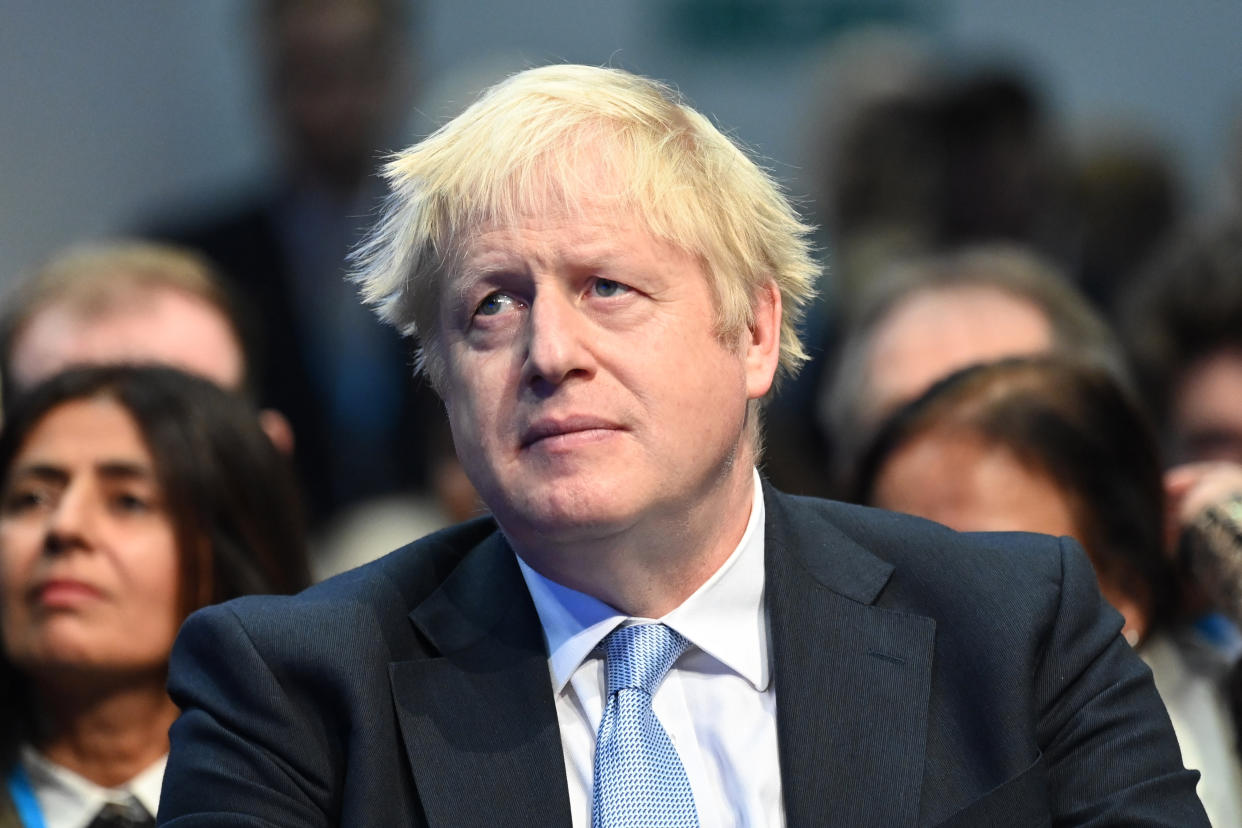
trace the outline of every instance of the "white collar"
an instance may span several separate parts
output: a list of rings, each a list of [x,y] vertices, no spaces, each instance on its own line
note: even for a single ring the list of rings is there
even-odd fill
[[[127,805],[131,798],[136,800],[153,816],[157,813],[163,776],[168,755],[164,755],[118,788],[103,787],[52,761],[28,745],[23,745],[20,760],[47,825],[86,825],[91,822],[101,808],[108,803]]]
[[[742,540],[724,564],[684,602],[659,620],[689,639],[691,643],[751,683],[759,691],[766,690],[770,680],[767,623],[764,607],[764,503],[758,471],[753,471],[754,491],[749,519]],[[554,582],[532,569],[517,555],[518,563],[537,611],[545,637],[555,693],[560,693],[576,670],[610,631],[632,619],[593,597]]]

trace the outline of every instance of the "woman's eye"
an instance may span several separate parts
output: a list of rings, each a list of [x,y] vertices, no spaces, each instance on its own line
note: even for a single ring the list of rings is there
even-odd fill
[[[117,494],[113,499],[113,505],[118,511],[130,513],[140,513],[149,511],[150,507],[150,503],[147,499],[137,495],[128,493]]]
[[[629,287],[619,282],[613,280],[601,278],[597,278],[593,284],[593,290],[596,295],[606,298],[612,297],[630,291]]]
[[[4,513],[16,514],[31,510],[45,505],[51,501],[47,492],[34,489],[19,489],[7,493],[3,500],[3,509]]]

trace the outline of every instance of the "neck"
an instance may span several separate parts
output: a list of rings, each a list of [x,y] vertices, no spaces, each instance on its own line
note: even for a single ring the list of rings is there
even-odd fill
[[[169,751],[168,730],[179,712],[164,690],[165,676],[161,674],[134,681],[84,689],[75,686],[87,683],[77,679],[45,682],[35,688],[39,701],[35,747],[50,760],[101,786],[116,787],[126,783]]]
[[[535,543],[522,544],[510,538],[516,550],[531,567],[553,581],[592,596],[633,617],[660,618],[682,604],[726,562],[745,534],[753,502],[753,481],[750,463],[731,469],[722,485],[688,509],[677,509],[675,514],[585,542],[578,540],[562,544],[542,538]]]

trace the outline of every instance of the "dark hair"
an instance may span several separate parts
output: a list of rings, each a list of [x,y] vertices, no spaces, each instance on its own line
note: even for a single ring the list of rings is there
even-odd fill
[[[1167,429],[1171,397],[1186,368],[1197,359],[1228,348],[1242,350],[1242,217],[1235,216],[1219,225],[1189,232],[1166,247],[1140,279],[1123,311],[1123,330],[1139,383],[1158,422]]]
[[[55,408],[72,401],[101,397],[116,401],[133,418],[150,453],[168,508],[178,548],[181,604],[185,615],[200,607],[249,593],[294,592],[310,584],[302,510],[287,459],[276,450],[258,424],[256,411],[249,403],[206,380],[167,367],[111,365],[74,369],[54,376],[15,399],[0,436],[0,480],[6,489],[13,462],[31,432]],[[17,675],[7,658],[0,657],[0,699],[6,710],[21,709]],[[0,720],[0,751],[11,751],[21,734],[13,731],[21,722]]]
[[[967,367],[941,380],[887,420],[864,455],[854,489],[857,501],[871,503],[879,473],[896,451],[919,436],[944,428],[961,430],[1011,451],[1021,463],[1046,473],[1069,497],[1081,541],[1100,574],[1114,581],[1148,611],[1152,631],[1168,620],[1176,606],[1172,565],[1164,554],[1162,466],[1154,433],[1143,412],[1106,369],[1057,355],[1008,359]]]

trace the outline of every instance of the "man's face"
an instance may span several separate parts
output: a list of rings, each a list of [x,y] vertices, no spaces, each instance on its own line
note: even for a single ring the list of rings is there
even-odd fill
[[[757,357],[753,337],[726,344],[716,336],[714,299],[698,259],[653,238],[631,218],[588,205],[576,216],[553,215],[525,220],[516,226],[483,228],[467,242],[460,270],[450,277],[440,308],[440,332],[447,365],[442,388],[459,457],[475,486],[519,549],[544,542],[574,542],[606,539],[635,527],[680,519],[749,472],[752,459],[745,425],[748,401],[768,391],[776,358]]]
[[[362,2],[298,4],[286,10],[271,30],[275,104],[294,152],[318,174],[352,177],[364,173],[373,165],[377,147],[382,145],[400,107],[396,80],[399,34],[385,30],[394,23],[384,19],[377,4]]]
[[[1202,460],[1224,460],[1242,464],[1242,350],[1225,348],[1193,361],[1180,377],[1174,393],[1172,416],[1175,445],[1175,459],[1180,462]]]
[[[131,362],[159,362],[202,376],[228,389],[239,389],[243,380],[243,354],[232,328],[219,310],[203,299],[178,290],[159,288],[140,294],[135,292],[132,300],[87,317],[72,307],[55,303],[37,312],[19,333],[12,345],[11,363],[16,386],[27,388],[66,368],[77,365]]]
[[[893,308],[875,332],[868,367],[868,388],[862,413],[868,423],[879,423],[898,407],[920,395],[936,381],[967,365],[1008,357],[1046,352],[1052,347],[1052,332],[1047,318],[1034,303],[993,287],[969,285],[949,288],[917,291]]]

